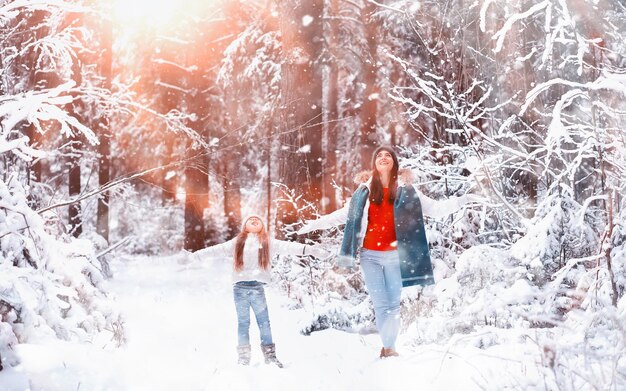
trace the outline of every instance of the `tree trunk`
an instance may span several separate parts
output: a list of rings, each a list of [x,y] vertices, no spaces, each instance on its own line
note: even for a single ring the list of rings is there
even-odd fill
[[[184,248],[191,251],[196,251],[204,247],[205,231],[203,216],[204,211],[208,206],[208,177],[207,168],[204,164],[205,159],[201,156],[185,168],[185,187],[186,193],[185,197],[184,230]]]
[[[193,105],[195,104],[185,91],[197,86],[188,87],[190,74],[184,69],[186,58],[183,49],[162,37],[155,46],[152,62],[155,68],[154,89],[157,95],[156,104],[160,113],[166,115],[173,110],[186,111],[181,109],[187,104]],[[160,153],[154,158],[162,165],[171,164],[175,159],[174,155],[177,138],[168,128],[166,122],[160,122],[157,126],[161,128],[155,130],[155,147],[160,149]],[[179,180],[178,172],[173,170],[162,170],[154,176],[153,180],[161,189],[161,197],[164,206],[176,202],[176,190]],[[203,66],[198,69],[207,69]]]
[[[81,141],[73,136],[70,142],[69,163],[69,197],[72,199],[80,195],[81,191],[81,172],[80,159]],[[82,234],[82,226],[81,205],[80,201],[76,202],[76,203],[69,205],[68,210],[70,234],[77,238]]]
[[[176,198],[176,191],[178,180],[176,173],[170,170],[161,170],[161,184],[163,205],[175,202]],[[174,157],[172,156],[174,153],[174,137],[167,129],[163,129],[165,146],[162,158],[164,159],[163,164],[168,164],[174,161]]]
[[[80,156],[83,144],[81,136],[75,134],[70,138],[68,164],[69,168],[68,179],[68,190],[70,199],[77,198],[81,192],[81,173]],[[70,234],[77,238],[82,234],[81,202],[79,201],[68,206],[68,212],[69,228]],[[82,100],[78,97],[74,96],[74,100],[71,104],[67,105],[67,110],[70,115],[76,118],[82,123],[85,121],[82,114],[84,109]],[[78,87],[82,84],[82,76],[81,63],[77,59],[72,65],[73,79]]]
[[[99,186],[103,186],[110,181],[110,144],[111,136],[110,123],[108,113],[102,112],[99,117],[96,129],[100,142],[98,150],[99,155],[98,176],[98,180]],[[111,90],[112,65],[112,24],[110,19],[106,19],[102,21],[103,26],[101,63],[102,69],[101,74],[103,78],[103,82],[102,89]],[[98,200],[97,211],[97,233],[103,237],[108,243],[109,237],[109,192],[107,191],[102,193]]]
[[[29,73],[29,80],[26,89],[32,91],[37,91],[46,88],[47,81],[46,74],[37,68],[37,64],[39,60],[40,53],[39,46],[32,51],[30,56]],[[47,11],[43,10],[32,10],[30,12],[28,24],[31,28],[33,41],[38,41],[48,34],[48,29],[45,24]],[[41,135],[32,123],[25,124],[24,133],[29,139],[31,147],[36,149],[41,147]],[[30,186],[31,182],[38,183],[42,182],[42,167],[40,159],[36,159],[30,166],[30,174],[28,180]],[[35,199],[33,203],[38,203]]]
[[[379,90],[377,83],[377,66],[378,54],[377,56],[378,44],[377,40],[378,28],[377,23],[374,19],[375,6],[372,2],[366,1],[363,10],[363,15],[365,26],[365,32],[368,45],[368,52],[364,53],[363,64],[363,81],[365,85],[364,100],[360,114],[361,122],[361,164],[363,169],[369,169],[371,165],[371,161],[373,152],[379,143],[377,132],[377,113],[378,107],[377,103]]]
[[[236,149],[230,152],[228,158],[221,159],[224,163],[222,173],[222,182],[224,194],[224,211],[227,221],[227,239],[231,239],[239,233],[241,221],[241,210],[240,175],[239,169],[241,164],[241,155]],[[260,211],[255,212],[260,214]]]
[[[267,138],[266,151],[267,167],[266,190],[266,225],[267,229],[270,229],[272,220],[271,208],[273,201],[273,189],[272,182],[273,178],[272,176],[273,168],[272,164],[273,129],[276,122],[273,117],[270,117],[267,130]]]
[[[326,44],[323,61],[324,66],[323,91],[323,128],[322,149],[323,153],[322,190],[321,213],[327,214],[337,209],[336,191],[333,185],[337,162],[336,154],[337,142],[337,133],[336,129],[338,117],[338,76],[337,41],[338,23],[336,18],[339,14],[338,0],[326,0],[324,13],[325,17],[324,30],[325,39],[323,40]]]
[[[158,102],[159,110],[164,116],[173,110],[180,110],[185,104],[193,106],[197,103],[191,101],[184,90],[192,89],[198,86],[186,86],[186,80],[189,76],[188,71],[180,65],[185,65],[186,57],[184,50],[172,42],[162,39],[157,46],[158,55],[155,59],[157,79],[155,85],[159,95]],[[178,184],[178,176],[176,172],[169,170],[163,170],[157,181],[161,187],[163,205],[176,202],[176,191]],[[163,152],[159,157],[163,166],[174,161],[175,148],[177,136],[167,129],[167,124],[161,123],[162,129],[157,133],[163,144]],[[206,69],[203,65],[198,69]]]
[[[322,137],[321,84],[313,63],[320,52],[322,3],[318,0],[305,2],[287,0],[281,3],[281,15],[280,24],[284,57],[281,69],[281,116],[280,127],[282,148],[279,163],[279,181],[293,191],[296,197],[303,196],[298,202],[279,202],[277,209],[276,234],[280,237],[293,237],[293,231],[289,226],[298,221],[299,217],[310,218],[312,210],[303,210],[307,200],[315,205],[321,197],[321,165],[322,161],[321,144]]]
[[[184,249],[191,251],[196,251],[204,248],[207,234],[207,228],[204,223],[204,211],[209,205],[209,200],[208,195],[209,191],[208,174],[208,160],[204,154],[199,154],[196,158],[185,166],[184,172],[185,184],[184,232]],[[194,125],[199,126],[198,121],[190,127],[197,129]],[[196,101],[201,101],[198,97],[194,97]]]
[[[204,248],[209,229],[204,224],[204,212],[209,206],[209,179],[208,175],[209,165],[208,155],[204,149],[190,152],[197,154],[196,158],[186,166],[184,174],[185,180],[185,233],[184,248],[191,251],[196,251]],[[195,42],[193,60],[185,65],[194,69],[191,73],[186,75],[189,93],[183,96],[189,112],[194,114],[194,119],[189,121],[188,126],[196,131],[206,140],[208,139],[207,119],[213,107],[209,104],[210,99],[201,92],[208,89],[203,74],[203,65],[206,61],[203,50],[204,42],[200,36],[199,42]],[[173,137],[167,137],[168,142],[173,142]]]
[[[614,212],[613,208],[615,195],[617,193],[613,190],[608,192],[608,201],[606,202],[607,220],[606,236],[608,243],[605,247],[605,253],[611,288],[610,296],[612,305],[616,308],[619,296],[616,280],[614,272],[613,261],[611,254],[613,247],[612,241],[615,227],[614,222]],[[602,162],[602,174],[605,175],[604,162]]]

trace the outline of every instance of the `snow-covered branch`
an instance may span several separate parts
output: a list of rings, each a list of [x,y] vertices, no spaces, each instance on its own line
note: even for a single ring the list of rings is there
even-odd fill
[[[38,130],[43,133],[42,122],[51,121],[57,122],[61,127],[61,134],[67,137],[75,136],[74,130],[81,134],[93,145],[99,144],[98,138],[92,130],[83,124],[75,117],[69,114],[63,107],[71,103],[75,99],[71,94],[76,83],[70,81],[55,88],[39,91],[31,91],[15,96],[7,96],[0,98],[0,114],[2,129],[0,140],[4,144],[0,149],[6,152],[13,149],[18,149],[22,154],[27,156],[33,153],[32,148],[28,148],[24,142],[13,142],[9,149],[9,136],[14,130],[17,124],[22,121],[27,121],[35,125]],[[21,141],[27,141],[22,137]]]

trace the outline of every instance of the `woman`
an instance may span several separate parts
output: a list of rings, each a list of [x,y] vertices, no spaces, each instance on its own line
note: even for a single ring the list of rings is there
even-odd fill
[[[233,260],[233,293],[238,321],[238,363],[244,365],[249,365],[251,357],[251,349],[249,337],[250,317],[250,307],[254,312],[260,332],[261,346],[266,364],[273,363],[282,368],[282,364],[277,358],[269,321],[269,316],[264,289],[264,285],[270,282],[270,260],[274,254],[309,255],[319,258],[325,257],[327,253],[323,249],[294,242],[281,241],[269,237],[260,217],[252,215],[244,219],[241,232],[234,238],[224,243],[202,249],[190,255],[197,260],[208,257],[221,257]]]
[[[307,224],[297,232],[303,234],[311,231],[346,224],[338,259],[338,267],[353,268],[359,251],[361,268],[366,287],[373,303],[377,327],[383,346],[380,352],[380,358],[398,356],[395,344],[400,328],[400,300],[402,287],[433,284],[434,280],[423,218],[423,213],[432,217],[442,217],[457,210],[468,201],[473,200],[472,196],[457,197],[443,201],[435,201],[418,192],[412,184],[411,171],[400,170],[397,155],[390,146],[381,146],[373,153],[372,170],[360,174],[357,178],[359,185],[348,206]]]

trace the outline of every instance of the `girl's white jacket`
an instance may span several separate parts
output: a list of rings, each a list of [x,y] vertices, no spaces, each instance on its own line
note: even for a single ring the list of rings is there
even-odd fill
[[[243,253],[244,268],[239,272],[235,271],[233,266],[232,279],[234,283],[241,281],[257,281],[267,283],[271,282],[270,271],[261,269],[258,264],[258,251],[261,244],[256,235],[250,234],[246,240]],[[191,257],[196,260],[203,260],[207,258],[219,258],[234,265],[234,257],[236,237],[227,242],[202,249],[191,254]],[[269,243],[270,259],[273,259],[275,255],[279,254],[284,255],[305,255],[306,245],[301,243],[284,241],[270,238]]]

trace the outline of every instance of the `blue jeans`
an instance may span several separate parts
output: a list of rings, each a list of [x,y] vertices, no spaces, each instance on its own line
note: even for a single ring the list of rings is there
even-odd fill
[[[233,290],[234,298],[238,321],[238,341],[239,345],[250,345],[249,335],[250,319],[250,307],[252,307],[260,332],[261,343],[264,345],[269,345],[273,343],[272,338],[267,305],[264,290],[263,283],[256,281],[242,281],[234,284]]]
[[[366,286],[372,301],[374,308],[377,328],[384,347],[395,349],[395,344],[400,328],[400,309],[402,282],[399,256],[397,250],[389,251],[378,251],[362,248],[360,257],[361,263],[361,267]]]

